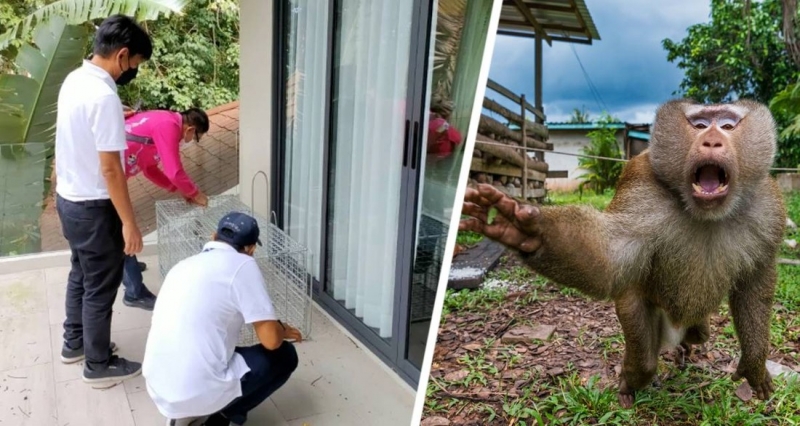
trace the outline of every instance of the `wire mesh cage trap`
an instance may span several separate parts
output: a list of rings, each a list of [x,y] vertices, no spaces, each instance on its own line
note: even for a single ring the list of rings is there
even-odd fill
[[[420,223],[419,236],[413,274],[411,294],[411,322],[418,322],[429,321],[432,315],[441,268],[443,262],[448,229],[447,225],[433,218],[423,214]]]
[[[311,280],[307,267],[310,263],[310,251],[268,220],[256,214],[235,195],[210,196],[207,208],[190,205],[181,199],[156,202],[159,265],[162,278],[177,263],[200,252],[216,229],[219,220],[226,214],[232,211],[244,212],[253,216],[257,221],[261,232],[260,236],[263,246],[258,247],[254,255],[264,277],[268,292],[279,318],[297,328],[306,339],[311,333]],[[246,324],[240,333],[238,345],[247,346],[258,344],[258,339],[251,324]]]

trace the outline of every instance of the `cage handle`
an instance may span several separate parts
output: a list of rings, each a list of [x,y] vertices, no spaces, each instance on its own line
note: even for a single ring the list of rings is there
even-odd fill
[[[251,182],[251,203],[250,207],[251,211],[251,214],[255,215],[255,211],[254,207],[255,201],[255,183],[256,179],[259,175],[263,176],[266,186],[265,190],[267,198],[269,198],[269,179],[267,175],[264,171],[260,170],[253,175]],[[273,225],[277,226],[277,216],[274,210],[270,210],[270,218]]]

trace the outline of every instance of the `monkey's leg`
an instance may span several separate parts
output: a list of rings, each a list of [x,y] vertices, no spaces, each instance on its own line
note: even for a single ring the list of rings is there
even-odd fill
[[[708,341],[710,334],[709,318],[705,318],[700,324],[688,328],[684,337],[678,349],[678,365],[681,369],[685,368],[686,360],[692,355],[692,345],[699,344],[701,345]]]
[[[615,300],[617,315],[623,330],[625,341],[625,351],[618,393],[619,404],[624,408],[631,408],[635,399],[635,391],[644,388],[652,383],[657,372],[658,358],[660,346],[661,316],[659,312],[645,301],[640,295],[630,292]]]
[[[771,314],[776,280],[776,272],[774,264],[760,268],[748,278],[736,283],[729,295],[729,302],[734,324],[740,343],[742,353],[736,373],[732,376],[733,381],[738,379],[745,377],[759,399],[767,399],[774,390],[771,378],[766,368],[766,361],[769,350],[769,339]]]

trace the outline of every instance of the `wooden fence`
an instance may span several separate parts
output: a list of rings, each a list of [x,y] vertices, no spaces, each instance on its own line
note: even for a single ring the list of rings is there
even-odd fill
[[[482,107],[505,119],[505,123],[485,114],[481,115],[476,143],[471,165],[469,184],[488,183],[497,187],[510,196],[541,203],[546,195],[545,180],[548,176],[548,166],[544,159],[544,150],[553,150],[552,144],[548,143],[548,128],[544,125],[545,119],[544,113],[527,102],[524,95],[518,95],[489,78],[487,89],[519,105],[519,112],[514,112],[494,100],[487,93]],[[537,149],[533,158],[528,155],[530,148]],[[516,125],[519,130],[509,128],[511,124]]]

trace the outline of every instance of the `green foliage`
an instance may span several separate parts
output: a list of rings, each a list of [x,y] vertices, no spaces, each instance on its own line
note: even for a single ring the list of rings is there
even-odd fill
[[[694,25],[688,28],[688,35],[679,42],[668,39],[662,41],[663,48],[668,52],[667,59],[671,62],[677,61],[678,67],[686,73],[677,94],[705,102],[720,102],[738,98],[751,98],[765,103],[771,100],[775,94],[793,80],[796,72],[781,37],[782,15],[781,0],[745,1],[711,0],[711,22]]]
[[[20,144],[29,142],[46,143],[54,143],[55,131],[55,120],[58,95],[61,85],[66,76],[80,64],[87,36],[86,27],[67,25],[65,20],[58,16],[35,27],[33,36],[36,47],[27,43],[22,45],[17,56],[16,64],[28,75],[0,74],[0,96],[6,109],[0,113],[0,144]]]
[[[189,0],[58,0],[45,3],[23,18],[7,25],[7,30],[0,34],[0,52],[10,46],[14,40],[25,39],[30,30],[40,23],[45,21],[54,16],[59,16],[64,18],[68,24],[77,25],[98,19],[102,19],[115,14],[123,14],[136,17],[138,21],[153,20],[162,14],[177,13],[187,4]],[[35,3],[31,1],[13,0],[18,3]]]
[[[546,203],[553,205],[565,205],[578,204],[589,205],[601,211],[605,209],[611,201],[614,195],[614,191],[607,191],[601,194],[583,194],[576,192],[560,192],[548,191]]]
[[[239,13],[238,2],[231,0],[198,0],[190,3],[181,16],[163,17],[147,26],[154,42],[154,58],[142,65],[138,78],[119,92],[124,103],[131,105],[142,99],[142,106],[147,109],[184,109],[194,106],[206,109],[236,100],[239,93]]]
[[[608,189],[614,189],[621,174],[624,162],[603,159],[579,157],[579,167],[588,172],[580,177],[582,181],[578,188],[582,194],[584,187],[589,187],[597,194],[602,194]],[[597,157],[618,158],[622,159],[623,155],[615,136],[616,130],[604,125],[618,120],[606,115],[599,120],[601,127],[586,134],[590,139],[590,144],[581,150],[583,154]]]
[[[479,243],[483,239],[483,235],[468,231],[459,231],[457,235],[457,244],[468,247],[473,246]]]
[[[582,109],[575,108],[572,113],[571,117],[566,121],[569,123],[574,123],[579,124],[586,123],[590,123],[591,121],[590,115],[588,111],[586,111],[585,107],[580,108]]]

